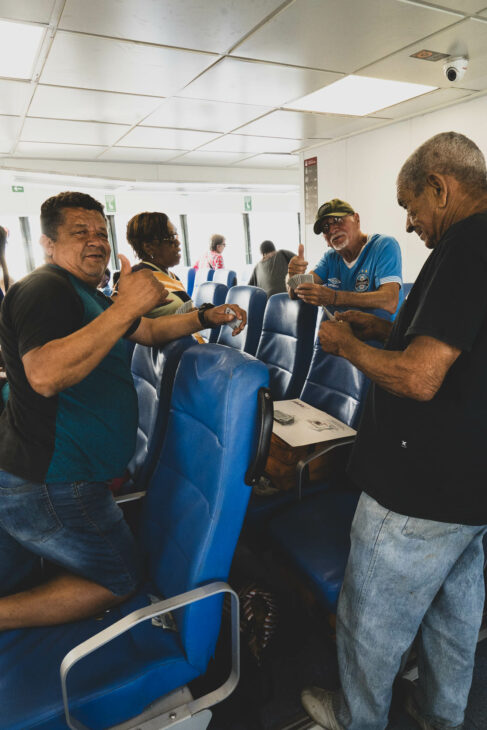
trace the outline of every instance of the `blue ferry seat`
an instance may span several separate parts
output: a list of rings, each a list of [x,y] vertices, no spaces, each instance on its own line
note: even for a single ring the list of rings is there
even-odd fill
[[[212,716],[206,708],[229,695],[238,680],[238,598],[225,582],[248,502],[250,487],[266,455],[272,419],[272,406],[267,388],[268,372],[264,365],[247,354],[218,345],[194,346],[183,353],[175,380],[166,436],[144,503],[140,533],[147,558],[147,582],[130,600],[96,618],[56,626],[1,632],[0,637],[0,691],[1,727],[5,730],[64,730],[68,727],[103,730],[123,724],[123,728],[203,727],[207,724],[191,724],[195,714],[204,722]],[[181,702],[178,688],[205,672],[219,635],[223,593],[230,593],[232,609],[232,669],[228,680],[218,689],[201,698]],[[151,619],[165,615],[167,628]],[[158,705],[160,696],[166,696],[165,705]]]
[[[306,379],[299,396],[301,400],[328,413],[353,428],[357,428],[370,382],[363,373],[345,359],[325,352],[321,347],[319,340],[315,340],[312,359]],[[299,501],[303,497],[307,498],[337,486],[342,475],[338,474],[335,478],[324,482],[316,481],[309,484],[308,475],[309,464],[321,454],[351,444],[354,438],[348,437],[324,446],[319,452],[315,452],[299,462],[296,469],[296,488],[268,496],[252,495],[249,505],[246,526],[253,530],[261,531],[276,514],[284,509],[288,509],[297,514],[300,509]]]
[[[314,494],[276,515],[269,523],[269,531],[272,542],[288,567],[289,565],[311,590],[318,602],[328,614],[336,614],[338,598],[344,575],[350,549],[350,530],[360,493],[350,489],[331,488]]]
[[[309,366],[313,349],[314,332],[317,314],[317,307],[298,300],[291,300],[286,292],[271,296],[268,300],[264,316],[262,332],[255,356],[268,365],[270,373],[270,389],[274,400],[283,400],[297,397],[303,386]]]
[[[212,281],[215,271],[215,270],[208,268],[204,268],[202,269],[195,269],[195,276],[194,274],[192,293],[189,295],[192,296],[193,300],[197,293],[197,289],[198,289],[200,285],[208,281]]]
[[[253,355],[255,355],[259,341],[262,329],[262,324],[267,301],[267,297],[265,291],[258,287],[238,285],[230,288],[227,293],[225,302],[228,304],[236,304],[247,312],[247,325],[241,333],[233,337],[231,328],[227,326],[221,327],[217,342],[235,348]]]
[[[200,306],[204,303],[210,303],[216,306],[224,303],[227,295],[228,287],[221,283],[205,282],[198,286],[193,300],[196,307]],[[202,330],[198,333],[208,341],[214,343],[217,341],[220,330],[220,327],[215,327]]]
[[[236,286],[237,282],[237,273],[233,270],[222,269],[218,269],[214,271],[212,281],[216,283],[221,283],[225,284],[228,288]]]
[[[403,289],[404,298],[408,298],[407,297],[414,284],[414,282],[404,282],[402,287]]]
[[[130,475],[130,492],[145,490],[149,479],[154,469],[156,459],[164,439],[169,413],[170,401],[176,370],[183,352],[196,343],[190,335],[170,342],[160,348],[136,345],[131,364],[132,375],[137,394],[139,417],[135,452],[127,468]]]

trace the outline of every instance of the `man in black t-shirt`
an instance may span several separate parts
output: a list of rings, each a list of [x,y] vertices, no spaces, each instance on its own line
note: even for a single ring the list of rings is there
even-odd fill
[[[407,210],[406,231],[417,233],[431,252],[393,325],[363,312],[346,312],[321,325],[320,342],[324,350],[347,358],[370,378],[372,383],[349,467],[349,475],[363,490],[352,527],[350,555],[338,607],[337,634],[341,689],[337,694],[314,688],[303,690],[303,705],[316,721],[329,730],[382,730],[386,727],[393,683],[402,659],[418,634],[419,687],[407,697],[406,708],[424,730],[462,727],[472,676],[476,644],[484,604],[483,537],[487,529],[487,426],[487,170],[480,148],[465,136],[452,132],[435,135],[411,155],[399,173],[397,185],[398,203]],[[370,348],[362,340],[382,339],[385,350]]]

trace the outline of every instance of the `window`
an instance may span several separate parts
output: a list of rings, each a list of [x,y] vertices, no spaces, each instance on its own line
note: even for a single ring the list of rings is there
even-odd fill
[[[218,233],[226,238],[226,246],[223,252],[224,268],[239,271],[246,265],[245,254],[245,248],[244,227],[242,213],[214,213],[208,214],[192,213],[187,215],[188,239],[191,261],[192,266],[209,248],[211,235]]]
[[[10,277],[10,283],[18,280],[29,273],[25,252],[19,218],[15,216],[2,215],[0,221],[0,225],[9,230],[9,234],[6,246],[6,259]]]
[[[270,240],[274,243],[277,250],[282,249],[289,250],[297,254],[297,250],[300,239],[299,234],[298,217],[296,212],[278,212],[274,213],[249,213],[249,219],[252,261],[255,265],[261,258],[260,249],[260,244],[265,240]]]

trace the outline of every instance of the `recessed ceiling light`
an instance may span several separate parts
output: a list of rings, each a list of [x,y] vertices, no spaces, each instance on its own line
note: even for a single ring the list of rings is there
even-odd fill
[[[350,75],[344,78],[308,95],[284,105],[285,108],[298,110],[357,116],[363,116],[434,90],[439,87],[360,76]]]
[[[34,65],[45,30],[44,26],[0,20],[0,76],[12,78],[31,79]]]

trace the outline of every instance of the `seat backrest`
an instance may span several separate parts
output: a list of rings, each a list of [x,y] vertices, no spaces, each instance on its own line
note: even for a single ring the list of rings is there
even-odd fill
[[[242,283],[243,284],[247,284],[248,280],[249,280],[252,273],[255,265],[253,264],[247,264],[239,271],[238,281]]]
[[[245,483],[245,474],[256,449],[258,425],[257,395],[260,388],[268,385],[268,372],[263,364],[251,356],[223,346],[210,344],[189,348],[182,356],[174,384],[166,437],[156,468],[151,478],[143,512],[141,530],[149,558],[150,575],[157,591],[164,596],[172,596],[216,580],[226,580],[251,491]],[[210,598],[178,611],[175,617],[189,663],[204,668],[214,649],[220,622],[220,598]]]
[[[139,418],[135,452],[128,466],[136,490],[144,490],[155,465],[155,459],[160,450],[166,430],[171,394],[177,367],[183,352],[195,343],[193,337],[187,336],[171,342],[160,348],[136,345],[132,359],[131,369],[138,399]]]
[[[204,282],[198,286],[193,299],[195,306],[198,307],[205,303],[211,303],[217,306],[224,303],[228,288],[222,283]],[[200,332],[201,335],[210,342],[216,342],[220,331],[220,327],[208,328]]]
[[[226,303],[231,303],[236,304],[247,312],[247,325],[242,332],[235,336],[232,336],[232,329],[227,326],[222,326],[217,340],[218,344],[223,344],[254,355],[257,349],[262,329],[262,325],[267,299],[266,293],[260,287],[246,286],[234,286],[229,289],[226,296]]]
[[[370,382],[366,376],[346,359],[326,353],[321,347],[319,340],[316,339],[308,373],[299,398],[315,407],[325,411],[353,428],[357,427],[360,416]]]
[[[216,283],[223,283],[228,287],[232,287],[236,285],[237,281],[237,277],[236,272],[232,270],[223,269],[219,269],[214,271],[212,281]]]
[[[404,298],[407,298],[408,295],[413,286],[414,282],[405,282],[402,287],[404,296]]]
[[[264,316],[262,332],[256,354],[268,366],[270,373],[270,390],[275,401],[297,397],[302,388],[309,366],[313,349],[314,333],[317,314],[317,307],[298,300],[291,300],[286,292],[271,296],[268,300]]]

